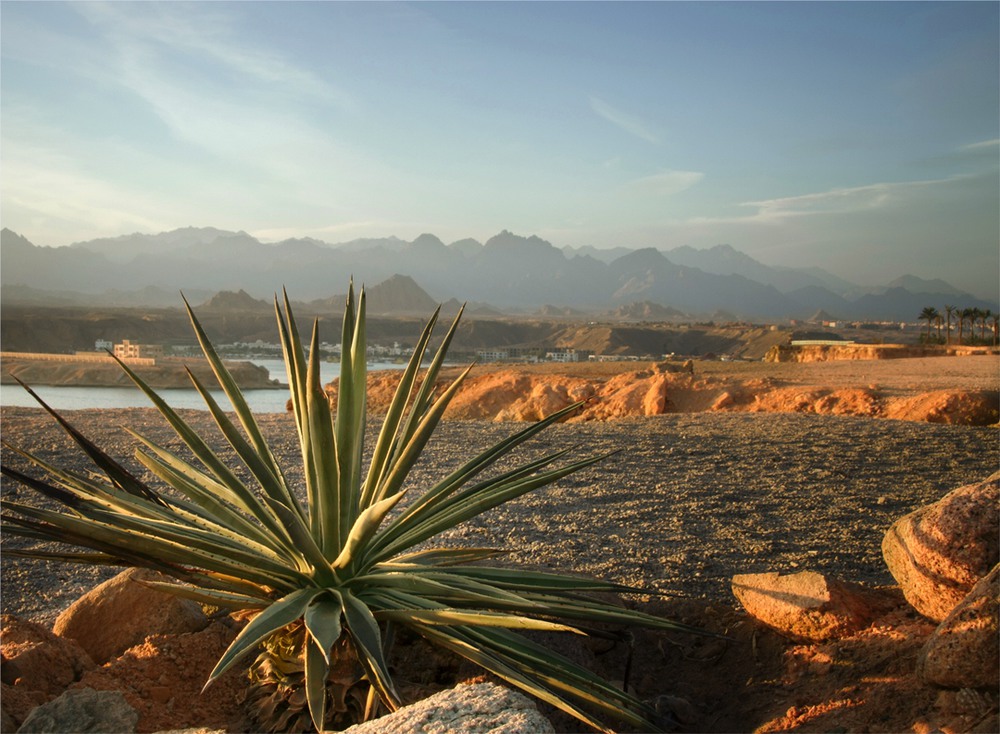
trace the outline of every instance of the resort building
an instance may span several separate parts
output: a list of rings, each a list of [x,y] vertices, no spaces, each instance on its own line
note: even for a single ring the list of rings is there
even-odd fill
[[[164,348],[160,345],[152,345],[133,343],[129,340],[123,340],[122,342],[114,345],[114,355],[122,360],[143,358],[146,359],[155,359],[164,355]]]

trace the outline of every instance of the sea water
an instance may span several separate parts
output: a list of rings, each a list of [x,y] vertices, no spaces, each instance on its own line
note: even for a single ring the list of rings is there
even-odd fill
[[[101,387],[54,386],[32,386],[33,390],[47,403],[56,410],[104,409],[153,407],[146,395],[135,386]],[[243,393],[251,409],[257,413],[270,413],[285,412],[289,394],[287,387],[265,389],[245,389]],[[174,409],[207,410],[202,397],[192,388],[157,388],[157,393]],[[0,386],[0,406],[38,407],[38,403],[18,384]],[[246,359],[268,369],[270,378],[286,384],[287,378],[283,361],[278,359]],[[321,365],[321,383],[325,385],[339,376],[339,363],[324,361]],[[379,362],[368,364],[369,371],[404,368],[404,364]],[[224,409],[228,407],[227,399],[220,389],[211,393]]]

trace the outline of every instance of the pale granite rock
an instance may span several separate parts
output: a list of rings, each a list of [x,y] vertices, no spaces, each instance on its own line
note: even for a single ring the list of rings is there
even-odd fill
[[[119,691],[98,691],[88,688],[68,690],[55,699],[34,709],[17,730],[19,734],[92,733],[105,733],[112,732],[123,734],[133,733],[140,716]]]
[[[995,691],[1000,680],[1000,565],[998,565],[972,589],[968,596],[953,609],[928,640],[921,652],[918,662],[918,675],[927,683],[956,689],[973,688],[988,688]]]
[[[549,734],[555,731],[550,722],[540,714],[534,703],[522,694],[494,683],[478,683],[449,689],[375,720],[345,729],[352,734],[452,734],[457,731],[466,734]]]
[[[883,556],[890,571],[899,584],[908,602],[921,614],[940,623],[1000,559],[1000,471],[984,481],[955,489],[936,502],[921,508],[901,518],[892,525],[882,541]]]

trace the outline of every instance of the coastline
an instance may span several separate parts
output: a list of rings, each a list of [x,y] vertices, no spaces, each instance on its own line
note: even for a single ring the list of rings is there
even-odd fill
[[[15,353],[4,353],[3,368],[0,372],[0,385],[16,384],[14,377],[32,386],[115,387],[133,385],[132,381],[118,364],[112,360],[100,361],[74,359],[73,355],[47,355],[50,359],[11,356]],[[154,389],[191,389],[191,384],[188,369],[205,384],[215,385],[215,378],[207,361],[203,358],[160,358],[152,365],[136,365],[131,368]],[[284,386],[271,379],[267,369],[246,361],[225,360],[225,364],[242,389],[279,389]]]

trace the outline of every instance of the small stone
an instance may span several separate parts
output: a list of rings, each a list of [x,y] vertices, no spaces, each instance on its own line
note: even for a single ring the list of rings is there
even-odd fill
[[[732,591],[750,615],[789,638],[798,640],[821,641],[849,634],[864,628],[881,613],[895,606],[895,601],[889,593],[868,589],[859,585],[835,580],[815,572],[804,571],[783,576],[775,572],[733,576]]]
[[[736,401],[730,392],[726,391],[718,396],[711,405],[710,410],[715,411],[721,410],[731,405]]]

